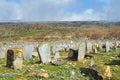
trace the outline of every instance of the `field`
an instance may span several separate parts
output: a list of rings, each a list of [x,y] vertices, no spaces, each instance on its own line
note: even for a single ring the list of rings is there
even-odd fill
[[[0,39],[1,43],[6,42],[20,42],[18,41],[25,42],[30,42],[28,41],[35,42],[33,41],[39,42],[46,41],[69,40],[78,40],[82,39],[99,41],[100,40],[107,41],[111,40],[112,41],[119,41],[120,39],[120,25],[99,24],[97,23],[92,24],[88,22],[82,23],[83,24],[74,23],[70,22],[72,23],[43,23],[23,24],[9,24],[3,25],[5,24],[0,24]],[[90,64],[93,58],[87,57],[89,58],[84,58],[84,60],[80,62],[76,61],[71,61],[73,60],[68,59],[68,52],[60,52],[61,58],[60,60],[64,61],[64,64],[56,66],[51,64],[52,63],[45,64],[41,63],[39,57],[35,57],[31,59],[27,60],[24,60],[23,67],[21,70],[16,70],[12,68],[7,68],[6,65],[6,58],[1,58],[0,61],[0,80],[94,80],[89,76],[85,76],[85,74],[81,73],[81,69],[85,69],[90,68]],[[89,54],[94,57],[94,65],[99,66],[101,65],[110,66],[110,68],[112,75],[112,79],[109,80],[120,80],[120,48],[115,49],[117,50],[111,49],[111,51],[109,52],[99,52],[96,54]],[[47,77],[41,77],[38,75],[43,74],[40,72],[44,72],[47,73]],[[96,71],[101,69],[97,68],[96,67]],[[102,74],[102,72],[98,73],[101,74]]]
[[[40,61],[39,57],[34,58],[29,60],[25,60],[24,63],[23,69],[21,70],[16,70],[9,68],[5,67],[6,63],[6,60],[5,59],[1,59],[0,64],[0,74],[2,74],[9,73],[13,75],[11,76],[4,77],[0,76],[0,80],[87,80],[91,79],[87,76],[83,76],[81,73],[80,68],[89,68],[90,63],[91,59],[89,58],[85,58],[83,62],[80,62],[68,60],[66,54],[68,53],[62,52],[61,51],[61,55],[63,62],[64,60],[64,64],[59,66],[56,66],[49,63],[50,64],[42,64]],[[113,50],[112,51],[107,53],[101,52],[100,52],[97,54],[90,54],[94,56],[94,61],[95,65],[109,65],[111,68],[111,70],[113,78],[112,80],[120,80],[119,74],[120,72],[120,49],[115,50],[117,51]],[[38,73],[43,70],[44,70],[48,73],[49,77],[47,78],[43,78],[37,77],[33,74]]]
[[[27,39],[32,40],[30,39],[35,40],[43,40],[60,39],[77,39],[81,38],[98,39],[119,39],[120,37],[120,25],[116,25],[112,24],[113,25],[107,24],[101,24],[103,23],[99,24],[100,23],[93,24],[92,22],[90,23],[84,22],[86,23],[78,22],[79,23],[74,22],[66,23],[68,22],[64,23],[39,23],[23,24],[12,24],[0,25],[0,40],[8,40],[12,39],[17,40],[29,40]],[[79,24],[80,23],[82,24]]]

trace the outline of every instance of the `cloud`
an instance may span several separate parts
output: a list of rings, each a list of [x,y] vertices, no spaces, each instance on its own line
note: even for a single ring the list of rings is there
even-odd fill
[[[97,13],[92,9],[88,9],[83,12],[81,13],[73,13],[69,18],[65,18],[66,21],[97,21],[101,19],[99,14]]]
[[[89,21],[98,20],[102,20],[119,21],[120,19],[120,13],[119,9],[120,5],[120,0],[98,0],[98,3],[100,3],[102,2],[108,4],[106,5],[105,5],[98,10],[93,8],[88,8],[84,10],[81,10],[82,2],[81,4],[79,0],[79,3],[77,2],[78,0],[19,0],[19,2],[16,2],[16,0],[0,0],[0,21],[11,21],[15,20],[28,21],[67,21],[75,21],[79,20],[83,21],[91,20]],[[66,9],[71,8],[78,10],[76,11],[70,11]],[[101,5],[103,4],[99,4]]]

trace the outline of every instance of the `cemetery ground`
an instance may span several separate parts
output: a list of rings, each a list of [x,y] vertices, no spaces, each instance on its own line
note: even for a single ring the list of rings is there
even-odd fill
[[[80,69],[83,68],[89,68],[91,60],[91,58],[84,58],[84,60],[80,62],[74,61],[71,60],[67,58],[68,54],[68,52],[60,52],[62,62],[63,60],[65,64],[56,66],[51,64],[52,63],[45,64],[41,63],[39,57],[35,57],[31,59],[27,60],[24,60],[24,64],[22,69],[20,70],[13,70],[15,69],[5,67],[6,65],[6,58],[0,60],[0,76],[0,80],[90,80],[90,78],[81,73]],[[107,52],[99,52],[96,54],[89,54],[92,55],[94,58],[94,64],[97,65],[108,65],[110,66],[113,78],[113,80],[120,80],[120,49],[116,49],[118,50],[110,50],[112,51],[105,53]],[[43,71],[47,73],[48,75],[45,77],[39,77],[39,73],[42,71]],[[6,76],[1,76],[3,74],[9,74]]]

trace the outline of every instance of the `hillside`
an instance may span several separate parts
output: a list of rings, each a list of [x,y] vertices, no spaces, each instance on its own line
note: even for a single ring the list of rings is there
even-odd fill
[[[119,22],[114,23],[112,22],[103,22],[89,21],[91,22],[85,21],[81,21],[83,22],[77,21],[72,21],[70,22],[67,21],[63,22],[42,22],[40,23],[36,22],[26,23],[28,22],[24,23],[10,23],[12,22],[6,23],[0,23],[0,38],[3,39],[36,39],[34,40],[39,39],[49,39],[53,38],[56,39],[63,38],[68,39],[75,38],[79,39],[77,38],[84,38],[82,37],[87,38],[85,37],[92,39],[99,39],[103,38],[108,39],[120,39],[120,27]]]

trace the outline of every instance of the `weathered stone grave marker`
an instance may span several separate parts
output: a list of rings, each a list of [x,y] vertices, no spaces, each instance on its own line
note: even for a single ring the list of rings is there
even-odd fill
[[[42,62],[43,63],[47,63],[51,61],[51,54],[50,56],[51,52],[50,54],[50,48],[49,44],[42,44],[39,48],[38,46],[39,55]]]
[[[98,47],[99,51],[102,51],[102,42],[100,40],[98,43]]]
[[[79,61],[83,60],[86,52],[86,46],[85,42],[83,42],[79,45],[78,54],[78,61]]]
[[[14,60],[13,65],[14,69],[22,69],[23,63],[23,58],[20,58],[18,57]]]
[[[106,43],[106,52],[109,52],[110,50],[110,45],[108,41]]]
[[[98,44],[96,43],[92,45],[93,54],[94,53],[98,53]]]
[[[4,47],[0,47],[0,58],[5,58],[5,56],[7,51]]]
[[[91,53],[92,51],[92,44],[93,43],[89,42],[87,44],[87,53]]]
[[[68,59],[69,58],[72,60],[77,60],[78,56],[78,50],[69,49],[68,55]]]
[[[13,66],[13,63],[16,58],[20,58],[23,59],[23,54],[24,54],[22,49],[18,48],[11,48],[13,49],[8,49],[7,53],[7,57],[6,66],[8,67],[12,67]],[[17,64],[15,63],[14,63],[15,66]]]
[[[59,59],[60,57],[60,56],[59,52],[56,52],[54,58],[55,59]]]
[[[24,52],[24,58],[25,60],[30,59],[32,58],[32,54],[34,49],[33,45],[27,45],[23,48]]]

